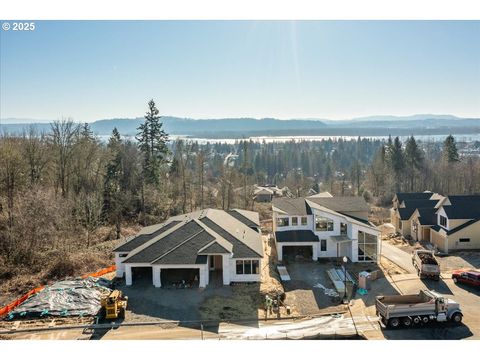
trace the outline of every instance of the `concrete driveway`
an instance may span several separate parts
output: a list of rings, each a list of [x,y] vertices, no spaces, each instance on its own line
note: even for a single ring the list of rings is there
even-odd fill
[[[381,254],[386,258],[405,270],[409,273],[416,273],[416,270],[412,264],[412,260],[411,255],[406,252],[399,249],[393,245],[390,244],[385,241],[382,241],[381,248]]]
[[[428,289],[433,290],[459,303],[464,316],[462,324],[458,325],[449,323],[443,324],[433,323],[424,327],[389,329],[382,327],[380,331],[366,331],[365,334],[369,339],[390,339],[413,340],[440,340],[463,339],[480,339],[480,314],[478,311],[478,306],[480,290],[471,288],[464,286],[455,284],[451,278],[443,277],[439,281],[419,279],[416,274],[399,274],[385,277],[372,282],[372,288],[367,295],[357,297],[352,308],[352,312],[355,317],[367,316],[373,319],[375,316],[375,296],[380,295],[415,294],[422,289]]]

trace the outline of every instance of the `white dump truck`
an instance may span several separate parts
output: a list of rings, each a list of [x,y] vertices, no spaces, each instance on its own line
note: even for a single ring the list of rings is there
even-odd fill
[[[434,255],[434,251],[422,250],[415,250],[412,254],[412,265],[416,268],[418,276],[421,278],[431,278],[438,281],[440,277],[440,267]]]
[[[442,295],[430,290],[421,290],[419,294],[407,295],[376,296],[376,314],[386,326],[393,328],[397,328],[402,325],[408,327],[413,325],[426,324],[433,321],[440,322],[445,322],[449,321],[459,323],[462,321],[463,314],[458,303],[450,299],[443,297]]]

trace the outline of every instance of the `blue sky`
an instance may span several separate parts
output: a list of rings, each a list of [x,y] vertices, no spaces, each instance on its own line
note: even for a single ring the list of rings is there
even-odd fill
[[[0,118],[58,119],[62,117],[72,117],[80,122],[106,118],[143,116],[148,99],[155,99],[162,115],[203,118],[238,117],[316,118],[340,119],[381,114],[404,115],[419,113],[450,114],[468,117],[480,117],[480,22],[425,21],[187,21],[38,21],[34,32],[1,31]]]

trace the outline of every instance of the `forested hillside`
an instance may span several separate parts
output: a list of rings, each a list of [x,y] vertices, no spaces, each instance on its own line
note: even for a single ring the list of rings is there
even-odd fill
[[[132,233],[140,226],[159,222],[170,216],[206,207],[233,208],[253,208],[252,192],[254,184],[274,184],[288,187],[294,196],[304,196],[311,189],[339,194],[363,195],[371,203],[389,205],[394,191],[435,191],[445,194],[480,193],[480,159],[476,157],[460,157],[454,137],[448,137],[445,142],[419,143],[412,137],[403,145],[397,137],[388,141],[361,139],[351,141],[337,140],[267,143],[240,141],[234,144],[201,144],[180,140],[171,142],[164,130],[157,110],[152,100],[144,120],[138,128],[136,141],[126,140],[115,128],[107,144],[98,140],[87,124],[78,124],[69,119],[51,123],[48,132],[39,133],[34,127],[20,135],[2,134],[0,138],[0,279],[14,290],[12,279],[22,275],[36,274],[43,279],[78,274],[79,269],[91,270],[109,263],[110,251],[116,239]]]

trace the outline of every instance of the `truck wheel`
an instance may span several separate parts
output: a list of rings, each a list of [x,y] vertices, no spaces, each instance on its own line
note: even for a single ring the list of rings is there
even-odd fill
[[[457,283],[458,281],[456,277],[454,277],[453,280],[454,283]]]
[[[408,327],[411,326],[412,322],[411,318],[407,317],[405,317],[402,319],[402,323],[403,325]]]
[[[400,325],[400,320],[397,318],[393,318],[389,320],[389,326],[392,328],[398,328]]]
[[[417,316],[418,317],[415,317],[413,318],[413,322],[416,326],[417,325],[421,322],[421,318]]]
[[[422,322],[423,324],[427,324],[429,321],[430,320],[428,316],[423,316],[422,318]]]
[[[462,316],[463,318],[462,314],[457,312],[458,313],[453,314],[453,317],[452,315],[451,320],[455,323],[460,323],[462,320]]]

